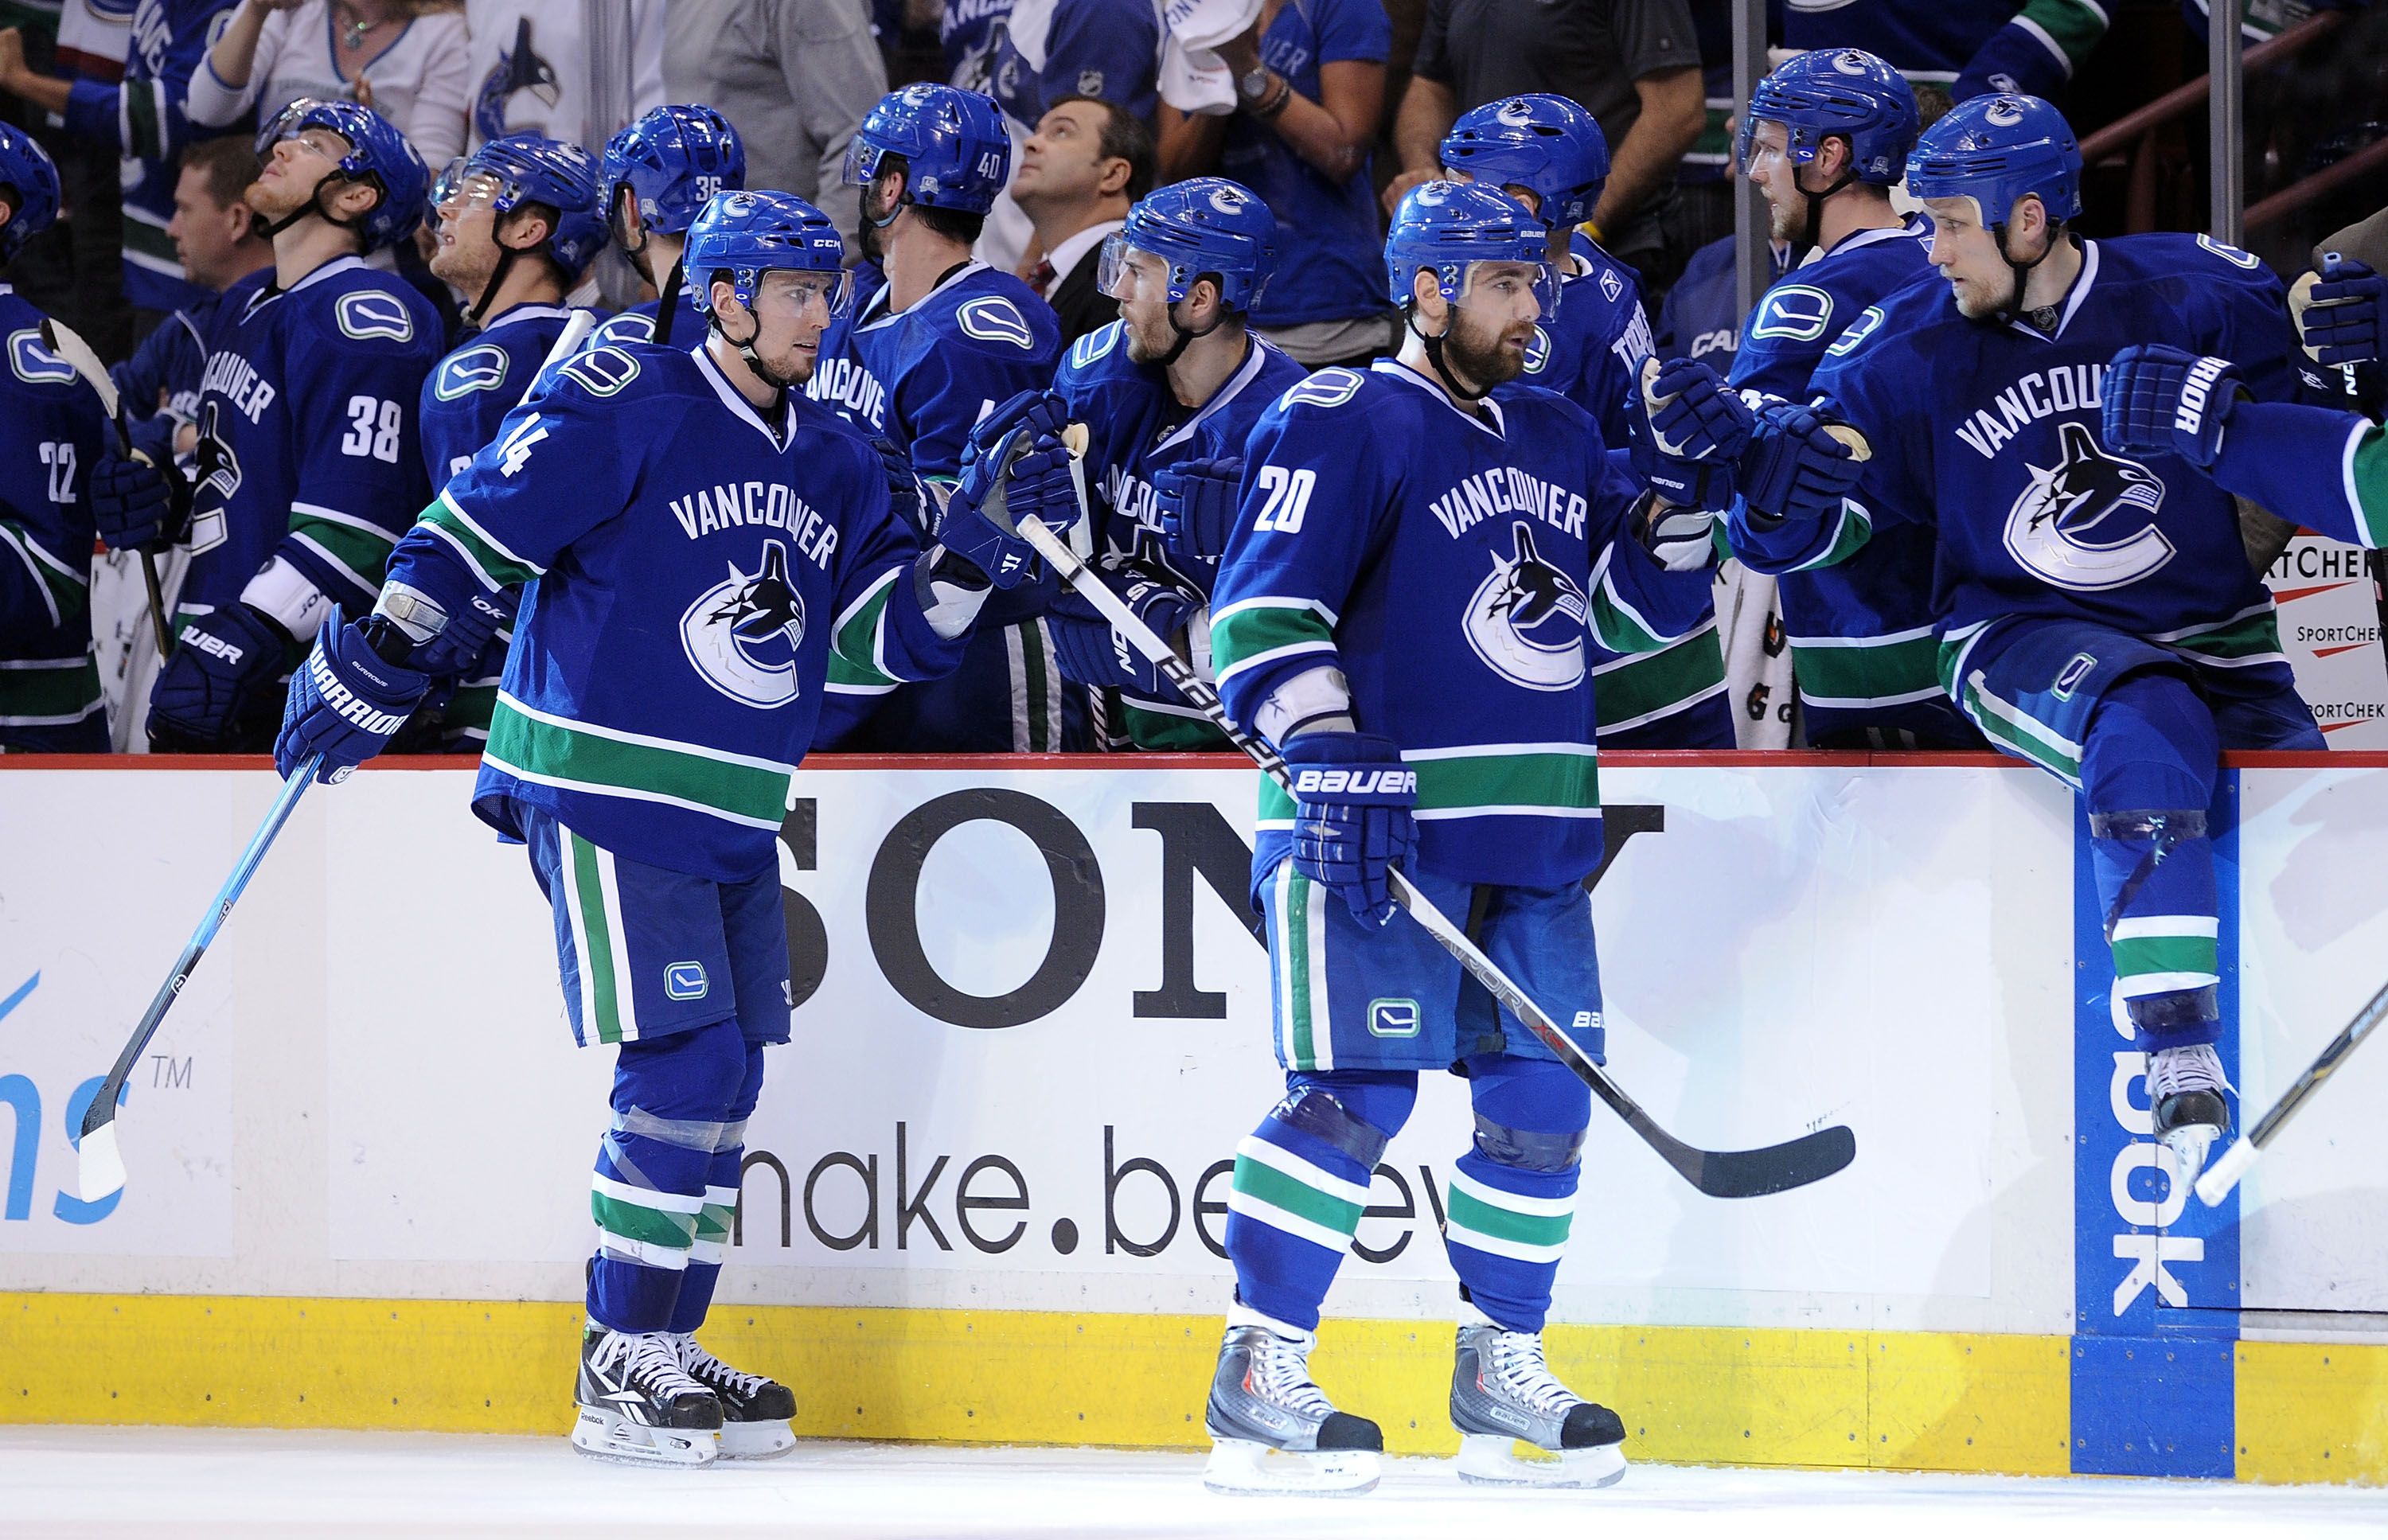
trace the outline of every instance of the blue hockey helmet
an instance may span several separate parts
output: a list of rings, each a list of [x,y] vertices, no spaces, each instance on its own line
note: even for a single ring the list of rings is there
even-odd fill
[[[1920,130],[1920,117],[1912,90],[1902,75],[1877,56],[1855,47],[1801,53],[1772,71],[1756,85],[1739,132],[1735,159],[1747,168],[1757,123],[1778,122],[1786,130],[1785,158],[1796,166],[1812,161],[1825,138],[1841,137],[1851,146],[1848,177],[1860,183],[1887,187],[1899,183]]]
[[[1215,279],[1224,309],[1248,312],[1274,270],[1277,254],[1277,221],[1267,206],[1251,191],[1228,179],[1203,176],[1160,188],[1132,207],[1122,230],[1106,238],[1098,269],[1098,290],[1114,297],[1129,250],[1151,253],[1168,265],[1167,302],[1175,306],[1204,276]]]
[[[421,221],[431,178],[417,150],[389,120],[372,109],[349,101],[327,101],[301,97],[291,102],[260,128],[254,144],[260,162],[269,159],[276,145],[313,129],[327,130],[344,139],[349,148],[337,159],[335,175],[348,181],[373,184],[382,195],[375,207],[356,221],[331,221],[356,229],[370,251],[407,239]],[[330,220],[319,202],[324,184],[319,183],[308,205],[268,229],[273,234],[311,211]]]
[[[612,136],[604,147],[600,176],[600,216],[609,222],[617,205],[619,189],[629,187],[645,229],[672,235],[688,230],[714,195],[744,188],[746,169],[743,145],[733,127],[718,111],[701,105],[667,105],[654,108]]]
[[[486,196],[501,219],[528,202],[554,208],[556,217],[543,250],[559,268],[576,279],[606,242],[607,234],[599,205],[596,164],[580,145],[524,132],[487,141],[468,156],[452,162],[435,185],[429,199],[432,209],[460,194]]]
[[[11,210],[7,222],[0,228],[0,262],[12,259],[26,241],[55,222],[61,205],[61,183],[56,166],[45,150],[23,131],[0,122],[0,196],[6,196]]]
[[[970,213],[985,214],[1008,183],[1012,150],[1000,108],[992,97],[942,84],[914,83],[882,97],[854,133],[845,161],[844,182],[865,186],[879,178],[885,157],[901,157],[907,170],[906,201]]]
[[[1908,192],[1919,200],[1970,196],[1978,204],[1983,225],[2002,230],[2015,203],[2026,196],[2037,196],[2052,222],[2080,216],[2082,159],[2076,137],[2058,108],[2043,99],[2018,93],[1972,97],[1952,109],[1920,136],[1909,159]]]
[[[762,274],[774,271],[819,271],[833,278],[829,296],[832,313],[842,309],[851,284],[844,264],[844,243],[833,221],[811,204],[791,194],[774,191],[736,191],[714,197],[691,226],[683,259],[692,308],[701,315],[711,315],[710,287],[715,274],[727,272],[739,302],[751,308]]]
[[[1547,259],[1548,233],[1539,219],[1508,195],[1490,186],[1437,181],[1418,184],[1405,196],[1391,220],[1383,249],[1391,298],[1405,309],[1413,301],[1414,278],[1423,270],[1433,272],[1443,299],[1456,305],[1464,293],[1470,265],[1481,262],[1531,264],[1536,271],[1534,291],[1545,318],[1556,310],[1559,289]]]
[[[1531,92],[1485,103],[1460,116],[1440,147],[1441,163],[1447,172],[1467,172],[1475,182],[1499,187],[1522,186],[1535,195],[1540,221],[1549,230],[1570,228],[1590,220],[1610,170],[1610,156],[1605,136],[1594,114],[1568,96]]]

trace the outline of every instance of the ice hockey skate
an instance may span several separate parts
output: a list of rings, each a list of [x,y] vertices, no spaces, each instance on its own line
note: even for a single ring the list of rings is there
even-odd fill
[[[1540,1334],[1505,1331],[1480,1316],[1458,1326],[1450,1411],[1463,1440],[1456,1471],[1469,1483],[1569,1487],[1599,1487],[1613,1484],[1624,1475],[1623,1426],[1614,1411],[1577,1396],[1547,1370]],[[1522,1458],[1514,1447],[1518,1442],[1532,1445],[1543,1458]]]
[[[2232,1127],[2226,1093],[2230,1087],[2216,1049],[2208,1043],[2158,1051],[2150,1056],[2148,1084],[2154,1135],[2175,1155],[2182,1183],[2193,1182],[2204,1168],[2211,1146]]]
[[[631,1463],[701,1466],[717,1459],[724,1412],[720,1399],[682,1367],[676,1336],[664,1332],[630,1334],[612,1332],[592,1323],[586,1332],[577,1390],[578,1416],[571,1440],[584,1454]]]
[[[1338,1410],[1308,1374],[1307,1357],[1316,1339],[1238,1308],[1230,1313],[1204,1418],[1215,1444],[1203,1475],[1206,1487],[1225,1493],[1285,1493],[1354,1496],[1375,1488],[1379,1477],[1382,1434],[1376,1422]]]
[[[796,1411],[793,1391],[776,1381],[735,1369],[705,1349],[691,1332],[674,1338],[680,1366],[692,1380],[714,1394],[721,1407],[718,1449],[723,1459],[762,1459],[784,1454],[794,1447],[795,1438],[788,1423]]]

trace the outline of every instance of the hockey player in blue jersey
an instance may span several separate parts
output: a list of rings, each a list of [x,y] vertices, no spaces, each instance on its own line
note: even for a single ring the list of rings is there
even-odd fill
[[[283,679],[304,642],[334,611],[368,609],[392,545],[427,493],[418,446],[416,402],[442,346],[438,313],[411,285],[365,265],[362,255],[410,237],[421,215],[429,178],[413,146],[382,117],[350,102],[293,102],[259,137],[262,171],[245,197],[273,239],[276,264],[235,284],[216,308],[190,477],[142,456],[106,455],[93,473],[93,506],[101,536],[116,549],[188,541],[193,556],[176,609],[177,644],[152,693],[147,729],[154,748],[189,751],[260,750],[272,741]]]
[[[972,258],[985,213],[1008,182],[1011,147],[994,99],[943,85],[915,83],[883,97],[854,133],[845,167],[846,182],[862,188],[860,245],[883,269],[887,283],[825,335],[809,392],[873,438],[886,440],[918,477],[938,487],[951,485],[972,429],[992,404],[1048,386],[1061,359],[1059,323],[1049,306],[1024,283]],[[1062,680],[1040,613],[1053,595],[1048,583],[1025,587],[993,602],[960,669],[934,684],[897,689],[839,677],[832,688],[843,698],[822,740],[824,748],[947,752],[1056,751],[1085,746],[1084,692]]]
[[[668,345],[682,312],[682,259],[687,231],[712,196],[745,186],[745,157],[737,132],[718,111],[700,105],[667,105],[654,108],[612,136],[605,146],[600,171],[600,208],[615,241],[658,297],[631,306],[599,325],[591,345],[653,341]]]
[[[89,597],[93,525],[85,497],[87,476],[100,455],[105,422],[97,397],[70,365],[42,346],[40,313],[0,280],[0,337],[6,338],[8,370],[0,373],[0,751],[103,752],[110,747],[98,671],[93,653]],[[0,123],[0,273],[26,241],[56,221],[60,207],[60,179],[48,155],[24,132]]]
[[[1413,1108],[1420,1071],[1455,1069],[1468,1078],[1477,1127],[1445,1205],[1447,1249],[1462,1287],[1451,1403],[1464,1477],[1602,1485],[1623,1474],[1619,1417],[1571,1394],[1545,1367],[1540,1336],[1572,1217],[1589,1092],[1390,901],[1387,871],[1396,865],[1445,912],[1471,915],[1480,944],[1597,1059],[1603,1054],[1600,989],[1585,878],[1601,858],[1595,703],[1587,637],[1620,652],[1651,650],[1699,622],[1709,590],[1705,571],[1668,572],[1640,542],[1646,499],[1610,460],[1589,416],[1549,392],[1495,393],[1518,376],[1557,288],[1544,225],[1510,197],[1486,187],[1434,181],[1407,194],[1385,242],[1391,296],[1406,322],[1402,352],[1365,372],[1328,368],[1286,392],[1251,433],[1239,511],[1213,595],[1213,646],[1226,710],[1281,751],[1294,776],[1291,797],[1264,781],[1252,873],[1271,959],[1276,1041],[1288,1092],[1237,1150],[1226,1239],[1237,1285],[1205,1418],[1215,1443],[1207,1481],[1224,1490],[1364,1490],[1377,1479],[1378,1424],[1335,1408],[1306,1370],[1322,1303],[1366,1205],[1371,1172]],[[1516,1438],[1559,1457],[1529,1464],[1509,1454]]]
[[[1549,234],[1549,260],[1563,278],[1556,309],[1539,322],[1522,376],[1501,390],[1504,398],[1531,386],[1554,390],[1591,414],[1608,446],[1622,448],[1637,427],[1634,403],[1642,363],[1652,353],[1652,335],[1635,272],[1610,258],[1584,231],[1609,173],[1609,155],[1599,123],[1588,110],[1564,95],[1526,94],[1481,105],[1460,116],[1440,148],[1444,170],[1454,180],[1496,184],[1536,214]],[[1712,602],[1710,615],[1682,637],[1647,654],[1611,654],[1594,640],[1591,664],[1602,702],[1602,746],[1629,749],[1732,749],[1735,739]]]
[[[708,329],[693,350],[612,344],[579,352],[546,377],[400,542],[373,613],[360,624],[325,625],[291,689],[276,760],[286,776],[313,753],[330,780],[380,751],[437,675],[476,654],[490,636],[483,601],[511,583],[527,588],[474,798],[477,814],[523,843],[552,908],[568,1017],[578,1042],[620,1044],[591,1198],[599,1238],[590,1268],[575,1445],[600,1456],[682,1466],[792,1447],[790,1390],[724,1364],[697,1344],[734,1222],[745,1120],[757,1103],[767,1045],[790,1040],[789,963],[775,843],[794,767],[808,749],[832,657],[863,678],[920,678],[950,668],[989,587],[1021,581],[1034,556],[1008,519],[1033,514],[1066,536],[1079,519],[1067,453],[1049,426],[998,411],[974,435],[934,548],[893,511],[879,457],[844,423],[798,392],[845,285],[842,241],[829,218],[791,194],[744,191],[718,196],[689,232],[690,302]]]
[[[1106,577],[1157,633],[1174,641],[1203,677],[1210,677],[1208,599],[1235,515],[1246,438],[1261,413],[1307,373],[1301,364],[1248,329],[1250,309],[1274,271],[1276,219],[1257,196],[1232,180],[1198,178],[1157,190],[1137,204],[1099,254],[1099,287],[1121,302],[1121,319],[1077,341],[1053,381],[1067,416],[1089,427],[1085,470],[1095,515],[1094,544]],[[1065,678],[1117,696],[1121,712],[1104,716],[1111,746],[1178,751],[1225,748],[1226,740],[1073,593],[1056,600],[1046,619]]]
[[[1733,515],[1734,549],[1784,569],[1830,562],[1863,546],[1873,529],[1906,520],[1937,530],[1940,678],[1960,707],[1999,749],[2038,764],[2083,794],[2118,998],[2144,1049],[2153,1127],[2186,1181],[2229,1121],[2218,1035],[2216,875],[2206,824],[2220,749],[2319,749],[2323,742],[2281,652],[2272,599],[2244,556],[2234,500],[2177,454],[2115,452],[2098,441],[2107,364],[2120,347],[2163,335],[2227,360],[2257,401],[2287,400],[2297,387],[2281,285],[2253,257],[2203,236],[2154,234],[2092,242],[2076,235],[2081,157],[2064,118],[2044,100],[2003,94],[1962,104],[1923,135],[1909,161],[1908,184],[1935,221],[1931,277],[1889,296],[1831,350],[1810,385],[1872,447],[1855,492],[1814,519]]]

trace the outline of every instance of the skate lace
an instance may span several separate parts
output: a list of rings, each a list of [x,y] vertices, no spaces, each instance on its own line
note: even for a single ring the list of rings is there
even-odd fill
[[[745,1372],[727,1364],[703,1347],[692,1334],[681,1334],[677,1339],[680,1366],[699,1382],[717,1388],[728,1388],[742,1398],[750,1398],[769,1382],[767,1377]]]
[[[631,1334],[613,1332],[601,1344],[594,1357],[594,1368],[608,1371],[618,1364],[624,1368],[628,1381],[642,1393],[662,1400],[692,1392],[710,1395],[710,1389],[686,1373],[671,1338],[664,1333]]]
[[[1256,1388],[1266,1399],[1298,1414],[1322,1420],[1335,1410],[1333,1405],[1307,1373],[1305,1347],[1267,1332],[1262,1332],[1263,1344],[1254,1356],[1253,1377]]]
[[[2152,1100],[2191,1091],[2224,1091],[2232,1090],[2215,1047],[2206,1043],[2156,1053],[2151,1056],[2149,1074]]]
[[[1547,1370],[1540,1335],[1504,1332],[1492,1337],[1490,1356],[1490,1379],[1509,1396],[1539,1413],[1560,1418],[1581,1400]]]

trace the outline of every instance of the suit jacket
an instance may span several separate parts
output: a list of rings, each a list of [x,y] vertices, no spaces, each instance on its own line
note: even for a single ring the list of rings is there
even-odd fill
[[[1119,301],[1100,293],[1096,286],[1100,242],[1088,249],[1054,288],[1048,301],[1058,315],[1064,347],[1118,318]]]

